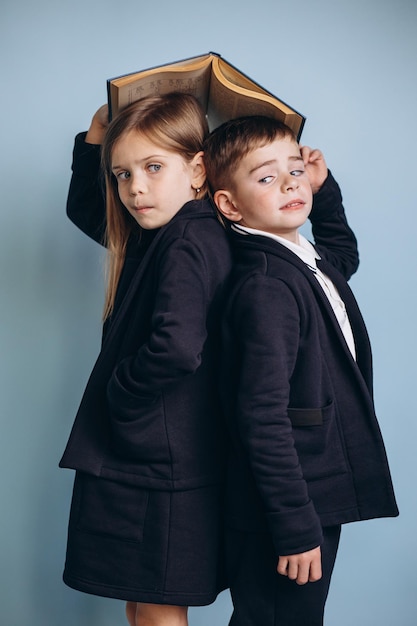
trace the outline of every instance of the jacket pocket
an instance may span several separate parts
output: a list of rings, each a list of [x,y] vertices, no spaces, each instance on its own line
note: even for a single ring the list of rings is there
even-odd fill
[[[85,474],[77,474],[76,490],[78,491],[79,505],[77,520],[77,527],[80,531],[96,535],[111,537],[130,542],[141,542],[143,537],[143,530],[147,511],[149,494],[147,490]]]
[[[322,408],[288,408],[288,414],[292,424],[294,440],[304,477],[308,480],[313,480],[348,471],[348,468],[335,413],[334,402]]]
[[[145,465],[150,463],[165,464],[171,464],[171,457],[165,421],[164,401],[162,395],[147,398],[135,397],[131,405],[128,418],[115,408],[111,409],[112,441],[112,447],[125,461]]]

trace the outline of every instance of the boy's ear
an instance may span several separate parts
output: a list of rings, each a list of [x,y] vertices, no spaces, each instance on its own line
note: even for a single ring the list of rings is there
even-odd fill
[[[192,187],[195,189],[202,188],[206,180],[206,171],[203,156],[204,153],[201,151],[196,153],[191,162],[191,165],[193,169]]]
[[[233,202],[231,193],[227,190],[219,190],[214,193],[213,199],[219,211],[229,220],[235,222],[239,222],[242,218],[241,214],[238,209]]]

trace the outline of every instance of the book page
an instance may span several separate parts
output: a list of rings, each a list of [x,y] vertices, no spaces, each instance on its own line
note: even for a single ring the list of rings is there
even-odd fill
[[[267,94],[267,91],[261,87],[241,72],[236,69],[223,59],[221,58],[215,60],[213,58],[213,71],[218,74],[222,74],[226,80],[238,86],[255,92]]]
[[[113,118],[120,109],[139,99],[149,95],[156,95],[169,93],[175,91],[191,94],[197,98],[204,110],[207,109],[208,96],[210,80],[211,65],[206,62],[201,64],[199,68],[195,69],[184,70],[184,64],[177,67],[171,66],[162,71],[158,68],[153,71],[121,78],[110,81],[111,110]]]
[[[211,130],[215,128],[225,121],[241,116],[248,115],[264,115],[278,119],[288,125],[297,135],[303,120],[302,116],[295,112],[279,100],[263,94],[258,91],[254,92],[238,87],[233,88],[233,85],[225,85],[224,79],[219,79],[218,75],[213,74],[210,86],[209,102],[207,111],[208,115],[209,126]]]
[[[140,80],[163,73],[174,71],[179,72],[195,70],[198,70],[211,64],[211,54],[189,58],[184,60],[153,67],[136,72],[126,74],[109,79],[111,83],[119,88]]]

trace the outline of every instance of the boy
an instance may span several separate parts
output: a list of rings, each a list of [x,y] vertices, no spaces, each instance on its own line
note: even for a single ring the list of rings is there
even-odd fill
[[[299,147],[292,131],[278,121],[262,117],[248,117],[228,122],[212,133],[204,147],[206,167],[216,206],[228,222],[235,260],[228,305],[225,312],[222,381],[223,397],[232,439],[229,466],[227,504],[227,546],[229,577],[234,610],[229,626],[320,626],[323,622],[324,607],[337,550],[341,523],[398,514],[385,452],[373,406],[371,353],[366,330],[355,300],[346,282],[358,265],[356,240],[346,221],[339,188],[329,172],[320,152]],[[298,232],[309,216],[312,222],[315,248]],[[314,210],[310,216],[314,191]]]

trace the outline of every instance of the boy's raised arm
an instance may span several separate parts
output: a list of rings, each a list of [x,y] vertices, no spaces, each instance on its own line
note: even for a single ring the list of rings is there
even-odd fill
[[[343,206],[340,188],[328,169],[322,151],[304,146],[301,151],[314,196],[312,210],[310,214],[310,218],[316,248],[321,256],[329,262],[348,280],[357,269],[359,265],[359,257],[356,237],[348,224]]]
[[[301,155],[303,159],[306,171],[312,188],[313,194],[315,194],[320,190],[328,175],[328,169],[323,154],[320,150],[311,148],[307,146],[300,147]]]

